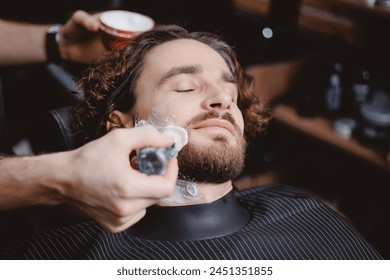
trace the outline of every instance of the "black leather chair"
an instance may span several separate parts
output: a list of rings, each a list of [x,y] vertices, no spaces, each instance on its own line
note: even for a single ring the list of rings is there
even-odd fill
[[[39,123],[30,135],[29,138],[34,154],[53,152],[65,151],[77,148],[81,145],[81,137],[72,130],[70,113],[71,107],[67,106],[65,107],[57,108],[49,111],[41,117]]]
[[[80,146],[82,142],[81,137],[72,131],[70,113],[71,105],[81,101],[81,96],[72,96],[71,101],[62,107],[52,109],[39,117],[36,127],[32,128],[29,133],[29,138],[34,154],[52,152],[64,151],[74,149]],[[52,64],[48,64],[46,67],[47,72],[52,79],[56,81],[60,88],[65,92],[74,92],[78,90],[75,82],[76,78],[73,72],[62,65]]]

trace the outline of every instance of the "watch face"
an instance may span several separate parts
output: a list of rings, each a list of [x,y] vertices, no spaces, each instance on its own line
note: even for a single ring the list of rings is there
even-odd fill
[[[61,24],[55,24],[50,26],[49,26],[47,30],[48,33],[50,33],[54,34],[59,32],[61,28]]]

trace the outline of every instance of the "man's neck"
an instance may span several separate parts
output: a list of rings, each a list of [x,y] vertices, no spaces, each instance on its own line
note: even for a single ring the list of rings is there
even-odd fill
[[[209,203],[215,201],[224,196],[231,191],[233,187],[231,181],[228,181],[220,184],[208,183],[194,183],[194,187],[196,191],[196,195],[193,199],[183,196],[178,199],[166,199],[158,202],[157,205],[162,206],[178,206],[200,204],[204,204]],[[181,193],[180,186],[176,185],[176,194]]]

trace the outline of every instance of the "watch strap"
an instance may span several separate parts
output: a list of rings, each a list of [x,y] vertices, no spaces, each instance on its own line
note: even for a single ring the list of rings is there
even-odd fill
[[[54,24],[49,26],[47,30],[46,37],[45,45],[47,58],[48,62],[52,62],[57,63],[61,62],[62,60],[59,49],[60,37],[60,30],[62,26],[61,24]]]

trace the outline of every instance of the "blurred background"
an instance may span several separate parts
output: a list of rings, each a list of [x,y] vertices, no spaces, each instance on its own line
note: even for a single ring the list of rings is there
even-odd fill
[[[258,137],[250,146],[245,173],[234,183],[240,188],[271,183],[283,183],[301,187],[315,194],[352,223],[374,246],[388,260],[390,255],[390,120],[390,1],[384,0],[203,0],[146,0],[142,1],[118,0],[13,0],[0,2],[0,18],[39,23],[64,23],[75,10],[80,9],[92,12],[114,9],[128,10],[149,15],[158,23],[177,23],[193,31],[211,31],[222,35],[233,46],[246,70],[255,77],[257,95],[270,103],[274,116],[266,134]],[[70,105],[76,102],[68,93],[74,89],[74,82],[88,66],[75,64],[45,65],[0,68],[0,91],[4,98],[4,112],[7,122],[5,146],[15,154],[36,154],[66,149],[58,137],[47,114],[50,110]],[[37,208],[33,217],[26,218],[26,210],[15,211],[18,218],[6,221],[15,227],[14,237],[27,235],[26,224],[38,232],[44,224],[65,224],[69,217]]]

